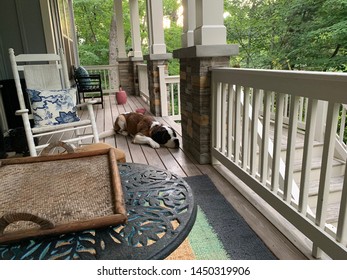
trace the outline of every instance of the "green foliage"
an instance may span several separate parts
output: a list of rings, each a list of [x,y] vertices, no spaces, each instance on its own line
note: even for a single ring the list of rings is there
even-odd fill
[[[181,48],[181,41],[182,27],[176,26],[178,25],[173,25],[172,27],[164,30],[165,40],[167,48],[167,53],[171,53],[175,50]],[[169,68],[168,66],[169,71],[169,75],[178,75],[179,73],[179,60],[177,59],[173,59],[169,61]]]
[[[168,16],[171,21],[171,22],[174,26],[176,24],[178,19],[178,15],[177,11],[178,11],[181,5],[181,1],[179,0],[164,0],[163,3],[163,14],[167,16]]]
[[[297,5],[293,7],[288,16],[290,18],[294,18],[298,24],[292,28],[292,33],[288,40],[296,47],[292,49],[288,48],[288,56],[294,68],[324,71],[328,70],[333,71],[340,71],[345,69],[347,60],[345,56],[347,45],[347,10],[346,1],[337,0],[309,1],[305,2],[296,0]]]
[[[233,59],[232,64],[244,67],[279,69],[296,69],[326,71],[346,71],[347,65],[347,0],[271,0],[263,1],[251,0],[245,1],[227,0],[225,6],[231,15],[224,20],[228,30],[228,41],[232,43],[239,43],[241,51],[239,56]]]
[[[229,13],[225,18],[225,25],[227,29],[227,43],[237,43],[240,47],[240,54],[230,60],[232,66],[253,68],[274,69],[296,69],[326,71],[347,71],[347,0],[225,0],[225,11]],[[113,11],[113,0],[73,0],[81,64],[87,65],[96,64],[108,64],[109,42],[110,25]],[[165,40],[167,47],[167,52],[171,53],[181,47],[181,39],[182,27],[177,25],[178,13],[181,2],[176,0],[164,0],[164,15],[171,20],[171,27],[165,30]],[[146,0],[139,0],[141,42],[143,54],[148,54],[148,49],[146,11]],[[123,8],[126,48],[131,49],[130,17],[128,1],[123,1]],[[179,62],[173,59],[169,64],[169,75],[175,75],[179,73]]]
[[[181,1],[173,0],[164,0],[163,3],[164,9],[163,14],[170,19],[171,24],[170,28],[164,30],[165,41],[168,53],[173,53],[174,50],[181,48],[181,36],[183,31],[181,26],[177,25],[178,18],[179,16],[178,11],[181,5]],[[179,59],[170,59],[168,67],[169,75],[178,75],[180,71]]]
[[[74,0],[74,14],[79,50],[80,61],[82,65],[104,64],[108,64],[108,43],[110,23],[113,9],[112,10],[113,0]]]
[[[77,35],[80,60],[82,65],[105,65],[109,64],[109,38],[110,28],[113,11],[113,0],[74,0],[74,13]],[[123,5],[124,23],[125,37],[127,49],[131,49],[131,41],[129,17],[130,17],[129,8],[127,1],[124,1]]]
[[[109,38],[110,28],[113,10],[113,0],[73,0],[74,12],[77,35],[78,39],[79,56],[82,65],[101,65],[109,63]],[[167,45],[167,50],[170,54],[174,49],[180,48],[180,41],[182,30],[176,23],[178,18],[177,12],[180,6],[180,1],[174,0],[164,0],[164,15],[171,19],[172,27],[165,30],[165,37]],[[148,40],[146,12],[146,0],[139,0],[140,29],[142,50],[143,54],[148,54]],[[129,1],[123,1],[123,19],[126,49],[129,50],[132,46],[131,39]],[[169,62],[169,75],[175,75],[179,73],[179,62],[174,59]]]

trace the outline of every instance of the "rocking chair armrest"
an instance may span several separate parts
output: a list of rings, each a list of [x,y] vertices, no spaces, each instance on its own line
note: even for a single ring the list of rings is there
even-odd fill
[[[15,115],[21,115],[27,113],[29,113],[29,110],[27,109],[20,109],[22,110],[17,110],[15,111]]]
[[[89,104],[93,105],[97,103],[97,100],[89,100],[89,101],[79,104],[78,104],[75,106],[79,108],[80,107],[84,107],[89,105]]]

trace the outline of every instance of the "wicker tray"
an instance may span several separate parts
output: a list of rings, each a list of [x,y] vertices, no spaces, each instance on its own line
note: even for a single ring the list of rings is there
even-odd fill
[[[79,153],[71,153],[59,155],[52,155],[36,157],[0,160],[0,243],[12,242],[27,238],[64,233],[96,228],[123,223],[127,221],[124,199],[114,149],[101,150]]]

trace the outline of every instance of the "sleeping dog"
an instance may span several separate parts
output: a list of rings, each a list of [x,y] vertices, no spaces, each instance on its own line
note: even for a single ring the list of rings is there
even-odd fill
[[[100,137],[110,136],[115,133],[121,134],[125,136],[130,135],[133,137],[133,143],[140,144],[147,144],[154,148],[160,148],[161,145],[170,148],[179,148],[179,141],[177,137],[176,132],[171,127],[161,124],[153,118],[154,117],[141,114],[139,113],[131,112],[129,113],[120,114],[117,118],[114,124],[114,132],[109,132],[101,133]]]

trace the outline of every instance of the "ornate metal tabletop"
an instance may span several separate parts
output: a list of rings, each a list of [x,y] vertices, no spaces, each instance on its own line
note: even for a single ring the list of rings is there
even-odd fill
[[[196,215],[196,206],[191,189],[183,179],[168,171],[141,164],[126,163],[118,165],[124,193],[128,215],[128,223],[124,225],[113,226],[101,229],[94,229],[41,239],[25,240],[12,244],[0,245],[0,259],[105,259],[164,259],[180,245],[189,233],[195,221]]]

